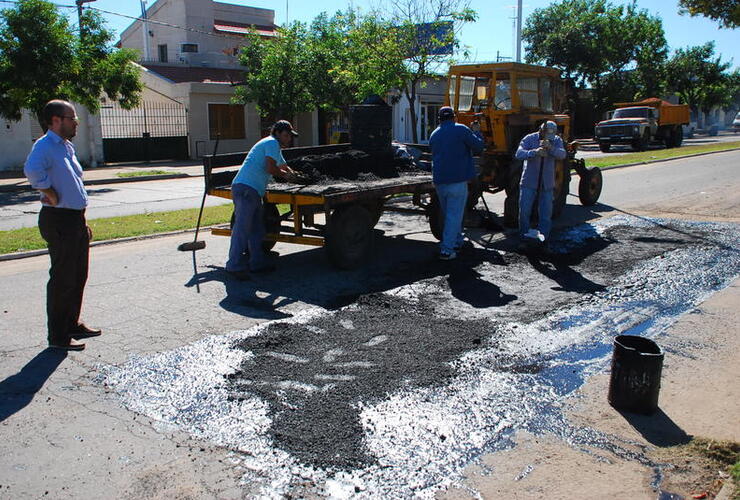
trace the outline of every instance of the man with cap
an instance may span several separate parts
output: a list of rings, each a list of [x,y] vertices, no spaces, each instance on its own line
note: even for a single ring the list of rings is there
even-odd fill
[[[563,141],[557,134],[557,124],[552,121],[546,121],[540,127],[539,131],[525,136],[521,141],[515,155],[516,159],[525,161],[520,184],[519,211],[519,231],[522,244],[528,239],[540,242],[539,234],[543,236],[546,249],[550,232],[552,226],[551,221],[555,180],[555,161],[564,159],[566,155]],[[529,229],[533,204],[538,198],[538,232]]]
[[[232,195],[235,217],[232,230],[229,255],[225,270],[239,279],[248,279],[250,273],[268,272],[274,270],[274,265],[268,263],[262,245],[265,234],[263,199],[267,186],[274,175],[287,177],[293,174],[282,155],[281,148],[291,147],[293,137],[298,136],[288,121],[280,120],[273,125],[269,136],[262,139],[252,147],[232,183]]]
[[[476,172],[473,161],[473,155],[481,152],[485,146],[477,121],[471,125],[473,130],[462,124],[456,123],[454,110],[448,106],[443,106],[438,113],[440,125],[431,135],[429,142],[432,153],[432,166],[433,180],[436,190],[444,223],[443,236],[440,245],[439,259],[444,260],[451,260],[456,258],[458,250],[463,246],[464,240],[462,229],[465,208],[468,195],[468,182],[476,176]]]

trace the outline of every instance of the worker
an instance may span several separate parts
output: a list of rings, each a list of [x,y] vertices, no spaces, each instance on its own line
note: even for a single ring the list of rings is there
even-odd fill
[[[38,226],[41,236],[47,243],[51,264],[47,289],[48,343],[51,348],[69,351],[81,351],[86,345],[75,341],[101,335],[101,330],[89,327],[80,321],[80,314],[89,265],[89,245],[92,234],[86,223],[85,213],[88,202],[88,197],[82,180],[83,170],[77,158],[71,139],[75,137],[79,122],[74,105],[64,100],[51,100],[43,107],[42,114],[46,133],[35,142],[24,166],[24,172],[32,187],[40,192],[42,207],[39,213]]]
[[[519,210],[519,231],[521,248],[525,248],[530,244],[541,245],[546,251],[549,247],[549,237],[552,225],[551,221],[555,180],[555,160],[562,160],[567,156],[562,139],[557,134],[557,124],[552,121],[545,121],[540,127],[539,131],[526,135],[521,141],[515,155],[517,160],[525,160],[520,185]],[[530,229],[531,212],[536,199],[538,202],[538,226],[537,230]]]
[[[481,152],[485,146],[477,121],[471,124],[472,130],[465,125],[456,123],[454,110],[448,106],[443,106],[438,112],[439,126],[432,132],[429,142],[432,153],[432,166],[433,180],[436,190],[444,223],[443,234],[438,257],[442,260],[451,260],[456,258],[458,252],[465,243],[462,226],[468,194],[468,182],[476,176],[476,172],[473,161],[473,155]]]
[[[263,199],[267,186],[275,175],[287,178],[293,174],[282,155],[281,148],[291,147],[293,139],[298,134],[287,120],[279,120],[271,128],[270,135],[259,141],[252,147],[232,183],[232,193],[235,217],[231,237],[229,255],[225,270],[240,280],[248,279],[250,273],[259,273],[273,271],[276,267],[268,261],[262,245],[265,234]]]

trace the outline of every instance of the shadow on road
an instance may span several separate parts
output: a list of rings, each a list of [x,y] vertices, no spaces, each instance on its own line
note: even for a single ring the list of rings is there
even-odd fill
[[[652,415],[644,415],[621,411],[620,414],[651,444],[662,447],[674,446],[687,443],[693,438],[682,429],[666,414],[660,408]]]
[[[7,378],[0,383],[0,422],[1,422],[23,409],[31,402],[36,394],[67,356],[65,351],[54,349],[45,349],[38,354],[21,369],[18,373]]]

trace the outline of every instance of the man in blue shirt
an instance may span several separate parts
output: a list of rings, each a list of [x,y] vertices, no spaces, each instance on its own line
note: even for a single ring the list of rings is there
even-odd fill
[[[543,237],[546,246],[552,225],[551,221],[555,178],[555,161],[565,159],[566,153],[562,139],[557,134],[557,124],[552,121],[547,121],[541,125],[539,132],[531,133],[522,139],[515,155],[517,160],[524,160],[524,164],[520,187],[519,210],[519,229],[522,242],[528,239],[539,240],[539,235],[533,234],[530,230],[530,223],[532,208],[535,200],[539,195],[538,212],[538,230]]]
[[[429,142],[432,152],[432,166],[433,180],[436,190],[444,223],[443,236],[440,245],[439,259],[444,260],[451,260],[456,258],[458,250],[463,246],[464,238],[462,231],[463,218],[468,195],[468,182],[476,176],[476,172],[473,161],[473,155],[482,152],[484,144],[477,121],[473,123],[474,131],[462,124],[456,123],[454,110],[448,106],[443,106],[438,113],[440,125],[431,135]]]
[[[85,218],[85,210],[88,203],[87,194],[82,181],[83,172],[75,153],[75,149],[70,140],[75,136],[79,121],[72,103],[60,100],[51,100],[44,108],[42,112],[47,131],[33,146],[24,166],[24,172],[32,186],[41,192],[42,208],[39,215],[39,231],[47,243],[51,262],[50,277],[47,288],[48,339],[50,347],[67,350],[83,350],[85,345],[74,340],[101,335],[101,330],[89,328],[79,321],[84,289],[88,275],[89,245],[91,234]]]
[[[265,234],[263,199],[268,185],[274,175],[286,177],[292,175],[293,171],[287,166],[280,149],[291,146],[293,138],[298,135],[288,121],[280,120],[272,126],[270,136],[263,138],[252,147],[232,183],[232,196],[234,203],[235,220],[232,229],[229,257],[225,269],[239,279],[248,279],[250,271],[254,273],[273,271],[275,267],[267,263],[262,245]]]

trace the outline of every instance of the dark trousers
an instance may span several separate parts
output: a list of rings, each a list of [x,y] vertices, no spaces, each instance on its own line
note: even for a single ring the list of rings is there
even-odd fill
[[[88,267],[90,235],[86,223],[84,211],[46,207],[41,208],[39,219],[39,229],[42,236],[47,243],[51,262],[50,277],[47,286],[48,339],[50,343],[68,343],[70,331],[78,325],[84,290],[88,275]]]

